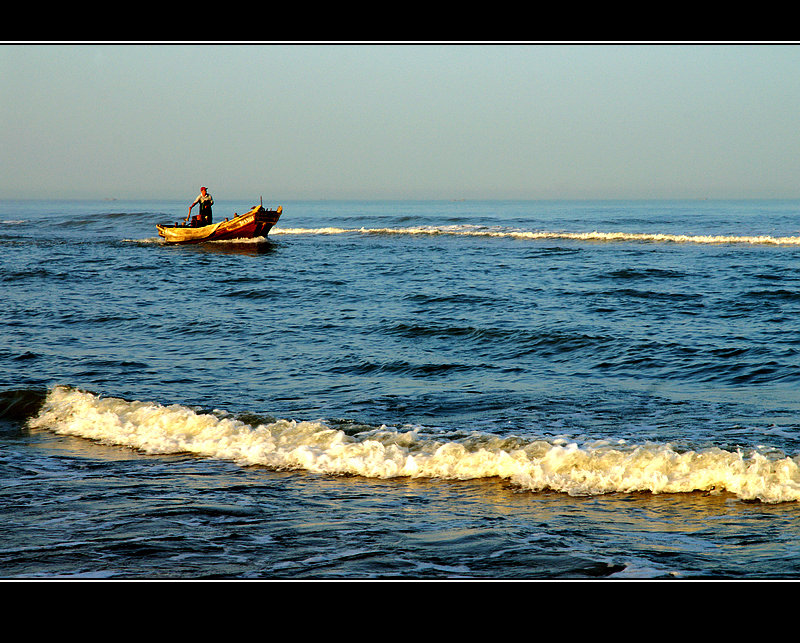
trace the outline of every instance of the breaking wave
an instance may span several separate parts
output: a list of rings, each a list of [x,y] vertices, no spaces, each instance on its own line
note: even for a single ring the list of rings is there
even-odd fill
[[[452,226],[417,226],[402,228],[350,228],[332,227],[310,228],[273,228],[270,235],[298,235],[377,234],[420,235],[445,235],[506,238],[537,240],[564,240],[610,242],[630,241],[660,243],[728,244],[775,245],[800,245],[800,236],[742,235],[704,235],[618,232],[602,232],[598,231],[584,232],[528,231],[465,225]]]
[[[330,475],[352,475],[377,478],[432,478],[455,480],[499,478],[528,491],[552,490],[576,496],[612,493],[649,492],[653,493],[728,492],[742,499],[774,503],[800,500],[800,471],[798,458],[769,452],[718,449],[680,450],[669,444],[629,444],[624,441],[602,441],[580,444],[561,439],[528,439],[473,433],[454,440],[425,435],[418,429],[403,430],[384,426],[345,431],[319,421],[269,420],[245,421],[221,411],[206,413],[187,407],[104,397],[67,387],[57,387],[49,391],[37,415],[28,420],[27,427],[134,449],[150,455],[186,453],[235,462],[242,466],[261,466],[279,470],[302,470]]]

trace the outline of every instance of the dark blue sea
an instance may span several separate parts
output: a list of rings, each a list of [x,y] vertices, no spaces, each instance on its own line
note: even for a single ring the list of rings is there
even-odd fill
[[[797,579],[800,569],[800,201],[335,201],[273,202],[263,194],[264,207],[284,206],[282,218],[266,240],[167,247],[157,236],[155,224],[184,218],[188,201],[0,201],[0,577],[7,579],[499,580],[670,579]],[[216,201],[214,219],[246,211],[262,197],[247,201]]]

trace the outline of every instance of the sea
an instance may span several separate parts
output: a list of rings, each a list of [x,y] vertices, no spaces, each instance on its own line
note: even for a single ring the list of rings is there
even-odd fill
[[[164,245],[154,226],[184,218],[189,202],[178,200],[1,200],[0,211],[0,578],[7,580],[516,581],[602,581],[794,580],[800,577],[800,200],[517,201],[282,201],[257,194],[251,200],[216,200],[215,221],[257,205],[284,210],[267,239],[182,246]]]

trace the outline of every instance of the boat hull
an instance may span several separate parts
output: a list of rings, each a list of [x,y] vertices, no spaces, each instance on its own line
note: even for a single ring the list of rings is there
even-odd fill
[[[194,227],[177,225],[157,224],[158,234],[169,244],[189,244],[216,241],[226,241],[254,239],[266,237],[271,229],[278,221],[282,212],[282,207],[278,206],[277,210],[266,210],[261,206],[255,206],[249,211],[241,215],[235,215],[233,219],[226,219],[218,223],[199,227]]]

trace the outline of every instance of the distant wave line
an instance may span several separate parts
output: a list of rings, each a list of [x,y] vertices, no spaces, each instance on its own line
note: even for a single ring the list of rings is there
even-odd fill
[[[702,235],[655,233],[605,232],[598,231],[582,232],[527,231],[494,229],[489,229],[472,226],[419,226],[404,228],[348,228],[332,227],[310,228],[273,228],[271,235],[327,235],[350,234],[445,235],[462,236],[508,238],[536,240],[554,240],[597,241],[611,242],[618,241],[631,241],[665,243],[724,244],[773,245],[800,245],[800,236],[742,235]]]

